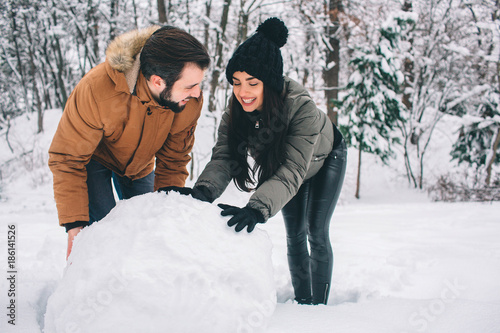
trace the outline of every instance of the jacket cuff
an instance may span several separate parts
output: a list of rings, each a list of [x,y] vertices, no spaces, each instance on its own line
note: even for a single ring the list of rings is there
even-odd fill
[[[252,200],[248,202],[246,206],[247,207],[254,209],[260,212],[264,220],[265,221],[266,221],[271,217],[268,209],[264,206],[260,205],[254,201],[252,201]]]
[[[85,221],[75,221],[77,222],[67,223],[63,225],[66,229],[66,233],[67,232],[72,229],[79,227],[85,227],[89,225],[89,223]]]
[[[217,199],[221,195],[217,195],[217,191],[218,191],[215,186],[213,186],[210,182],[201,180],[202,181],[197,181],[193,187],[194,188],[201,191],[204,196],[208,199],[207,201],[211,203]]]

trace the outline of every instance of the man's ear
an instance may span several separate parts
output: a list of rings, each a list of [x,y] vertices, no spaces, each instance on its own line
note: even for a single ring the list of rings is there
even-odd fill
[[[165,82],[160,76],[156,75],[151,75],[149,79],[148,81],[147,79],[147,84],[152,95],[155,99],[158,99],[163,90],[167,87]]]
[[[165,87],[166,85],[164,81],[160,76],[156,75],[151,75],[149,80],[150,82],[150,83],[155,90],[159,90],[162,91]]]

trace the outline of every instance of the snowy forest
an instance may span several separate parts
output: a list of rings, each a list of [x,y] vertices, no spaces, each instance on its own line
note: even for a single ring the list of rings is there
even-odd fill
[[[384,164],[394,159],[400,164],[409,186],[428,191],[435,200],[456,201],[468,200],[485,201],[500,200],[500,0],[370,0],[117,0],[9,0],[0,2],[0,137],[6,141],[14,159],[25,159],[36,151],[11,142],[9,136],[13,120],[22,115],[38,118],[38,132],[44,132],[43,119],[46,110],[63,108],[70,93],[82,76],[93,67],[104,60],[106,46],[114,37],[126,31],[156,24],[178,26],[196,36],[207,48],[213,60],[203,83],[205,117],[213,127],[213,135],[232,91],[223,74],[226,64],[235,48],[255,31],[256,26],[270,16],[278,16],[288,25],[290,36],[287,45],[282,50],[286,75],[305,85],[320,106],[340,128],[350,146],[358,151],[358,169],[355,196],[360,197],[362,153],[375,154]],[[436,139],[437,128],[443,124],[456,127],[449,150],[441,159],[451,166],[446,173],[429,176],[426,161],[435,157],[436,152],[429,148]],[[191,177],[196,177],[195,163],[209,158],[209,151],[194,150]],[[8,178],[13,159],[9,159],[0,166],[2,180]],[[37,163],[38,159],[31,155],[30,161]]]
[[[499,333],[500,321],[500,120],[500,0],[0,0],[0,240],[2,276],[0,280],[0,304],[3,308],[0,332],[93,332],[153,332],[372,333]],[[119,202],[108,216],[78,233],[71,256],[67,258],[68,235],[59,225],[47,153],[67,100],[75,86],[90,69],[105,60],[108,43],[123,32],[155,25],[174,25],[187,31],[204,43],[212,60],[202,83],[204,103],[196,130],[186,186],[192,186],[210,158],[220,120],[233,91],[225,76],[225,68],[236,47],[255,32],[258,25],[274,15],[284,21],[289,31],[288,43],[281,48],[285,75],[305,86],[317,104],[338,127],[349,145],[345,181],[328,230],[335,259],[327,305],[304,305],[296,303],[288,259],[287,232],[280,212],[251,232],[237,232],[227,226],[228,216],[222,216],[217,203],[245,206],[250,195],[230,184],[224,194],[212,204],[176,193],[149,193]]]

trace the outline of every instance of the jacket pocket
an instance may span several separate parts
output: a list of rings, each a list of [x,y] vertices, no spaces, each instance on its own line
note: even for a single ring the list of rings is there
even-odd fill
[[[314,155],[312,159],[312,162],[317,162],[322,161],[327,158],[328,154],[322,154],[318,155]]]

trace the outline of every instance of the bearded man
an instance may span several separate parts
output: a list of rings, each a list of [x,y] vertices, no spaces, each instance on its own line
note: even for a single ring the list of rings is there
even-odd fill
[[[125,199],[167,187],[183,187],[188,174],[186,167],[190,160],[190,153],[194,143],[194,132],[202,107],[202,96],[200,84],[211,61],[204,46],[194,37],[183,30],[170,26],[154,27],[127,32],[111,42],[106,52],[106,60],[92,69],[82,78],[69,97],[49,150],[49,166],[53,174],[54,194],[58,212],[59,224],[65,227],[68,234],[67,257],[71,251],[74,238],[82,228],[102,219],[116,205],[112,184],[114,183],[118,199]]]

